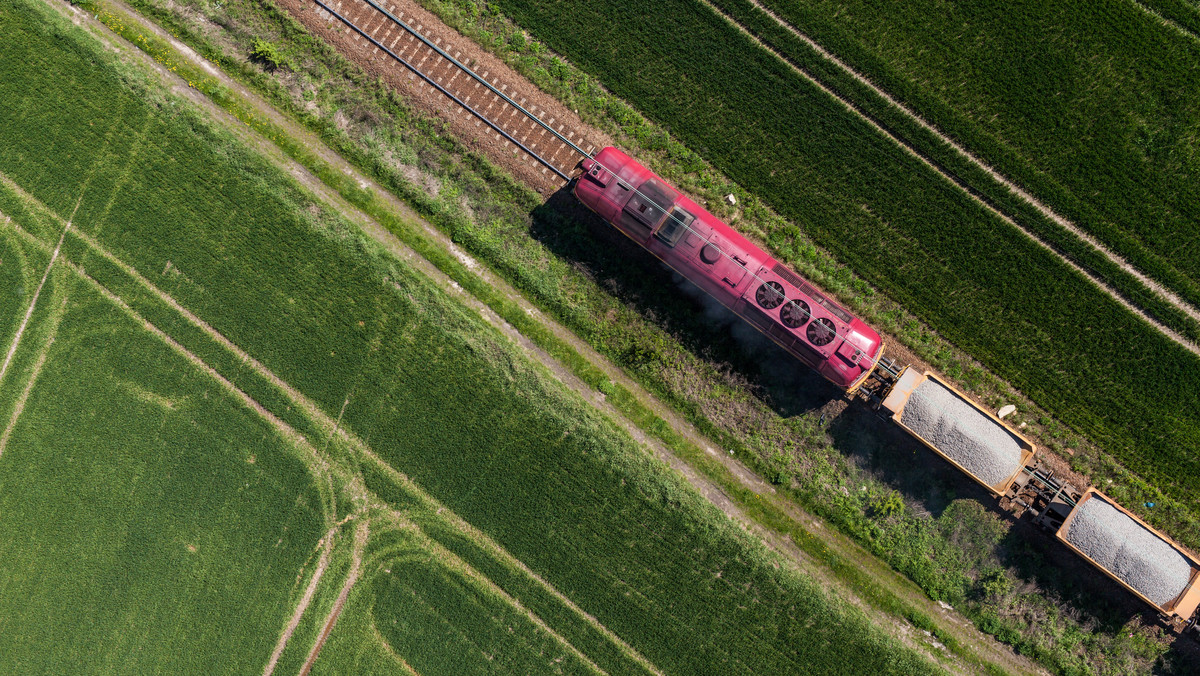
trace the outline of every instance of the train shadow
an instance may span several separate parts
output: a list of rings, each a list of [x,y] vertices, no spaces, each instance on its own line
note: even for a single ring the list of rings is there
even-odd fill
[[[803,365],[591,212],[564,187],[532,211],[531,236],[557,255],[582,270],[623,303],[671,335],[693,354],[729,369],[733,377],[747,383],[778,416],[788,418],[825,410],[833,413],[825,427],[835,449],[877,479],[898,491],[908,502],[938,520],[955,501],[971,500],[1007,524],[1004,535],[991,550],[977,553],[990,564],[1013,571],[1024,584],[1023,592],[1035,591],[1054,601],[1055,612],[1071,615],[1093,630],[1115,637],[1135,617],[1152,626],[1156,616],[1140,601],[1026,519],[1016,520],[1001,508],[991,493],[861,402],[838,406],[843,399],[840,390]],[[1179,637],[1158,664],[1155,673],[1185,673],[1200,661],[1200,643],[1190,637]]]
[[[532,211],[531,235],[558,256],[580,268],[623,303],[677,339],[689,352],[729,368],[736,379],[747,382],[778,415],[789,418],[820,408],[841,396],[840,391],[650,254],[582,205],[565,187]]]

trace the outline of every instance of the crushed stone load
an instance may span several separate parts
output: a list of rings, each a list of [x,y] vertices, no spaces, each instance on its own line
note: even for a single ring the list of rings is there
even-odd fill
[[[1169,544],[1129,516],[1099,497],[1091,497],[1079,507],[1064,538],[1090,558],[1158,605],[1164,606],[1178,596],[1186,586],[1192,571],[1189,561]]]
[[[913,391],[902,412],[901,422],[946,455],[988,485],[993,485],[1014,475],[1020,467],[1021,443],[1015,435],[961,398],[954,392],[932,379],[926,379]]]

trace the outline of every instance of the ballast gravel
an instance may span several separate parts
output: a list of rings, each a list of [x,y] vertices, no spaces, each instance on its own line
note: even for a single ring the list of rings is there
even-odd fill
[[[1186,586],[1192,570],[1188,560],[1166,542],[1133,519],[1101,498],[1091,497],[1079,507],[1064,538],[1090,558],[1158,605],[1163,606],[1178,596]]]
[[[956,393],[931,379],[927,379],[911,393],[901,415],[902,423],[989,486],[1011,477],[1019,468],[1021,453],[1020,442],[1013,434],[959,397]]]

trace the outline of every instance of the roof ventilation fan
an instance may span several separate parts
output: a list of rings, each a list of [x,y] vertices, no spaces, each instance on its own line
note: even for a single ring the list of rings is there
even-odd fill
[[[757,302],[763,309],[772,309],[782,304],[785,299],[784,289],[778,282],[772,281],[768,281],[761,285],[757,290],[755,296]]]
[[[791,329],[796,329],[800,327],[810,319],[810,309],[807,303],[801,300],[796,299],[788,302],[780,311],[780,317],[783,324]]]
[[[819,347],[829,344],[836,336],[836,328],[833,322],[826,318],[821,317],[813,321],[807,328],[806,335],[809,341],[814,345]]]

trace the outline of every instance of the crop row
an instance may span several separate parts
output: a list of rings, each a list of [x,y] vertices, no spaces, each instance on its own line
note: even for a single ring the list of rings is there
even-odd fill
[[[1110,247],[1114,251],[1191,302],[1200,307],[1200,260],[1186,243],[1193,240],[1200,215],[1200,161],[1191,150],[1200,103],[1187,93],[1200,87],[1200,44],[1167,28],[1126,0],[1025,3],[1014,7],[971,2],[950,7],[932,0],[881,7],[867,1],[801,3],[765,0],[761,4],[801,30],[1005,174]]]
[[[131,72],[117,73],[109,57],[81,37],[67,39],[96,64],[88,69],[65,57],[48,35],[75,30],[61,24],[42,32],[33,21],[14,33],[40,35],[43,41],[8,39],[3,55],[0,85],[0,170],[64,216],[76,207],[73,223],[320,405],[331,418],[345,407],[341,423],[449,508],[466,518],[666,671],[700,671],[717,664],[749,671],[926,671],[926,664],[870,628],[865,618],[824,595],[814,583],[785,568],[613,426],[531,364],[495,331],[334,214],[315,205],[290,179],[177,100],[158,94]],[[120,271],[100,264],[78,237],[64,253],[109,280]],[[69,148],[76,171],[60,169],[50,148],[63,147],[73,134],[86,140]],[[237,363],[213,360],[230,378],[240,382]],[[33,113],[43,125],[22,125],[18,116]],[[189,346],[203,339],[182,331],[179,339]],[[91,399],[77,401],[77,415],[87,415]],[[196,478],[207,476],[201,461],[190,469]],[[46,115],[44,109],[77,111],[75,115]],[[99,115],[103,109],[122,111],[116,118]],[[86,79],[86,86],[68,86],[72,79]],[[22,2],[16,11],[36,14]]]
[[[714,14],[686,0],[634,0],[619,7],[503,0],[500,5],[550,46],[568,56],[750,190],[757,193],[857,271],[1060,418],[1112,449],[1126,464],[1179,497],[1191,494],[1198,486],[1196,450],[1200,447],[1200,361],[1135,317],[1057,259],[1009,227],[844,109]],[[1163,389],[1171,391],[1172,405],[1163,406]]]

